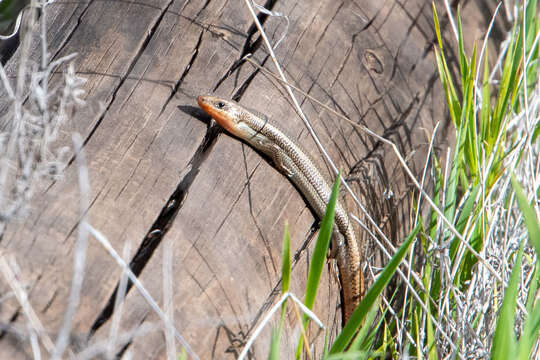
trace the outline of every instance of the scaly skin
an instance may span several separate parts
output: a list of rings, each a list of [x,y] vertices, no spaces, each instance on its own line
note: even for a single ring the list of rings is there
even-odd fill
[[[308,201],[318,216],[322,219],[331,193],[331,189],[312,159],[293,141],[274,125],[270,124],[264,116],[255,113],[244,108],[235,102],[210,96],[199,96],[197,100],[200,107],[228,132],[266,154],[272,158],[276,167],[296,185]],[[359,302],[364,291],[363,274],[360,268],[360,254],[352,226],[347,213],[340,203],[336,203],[335,212],[335,223],[338,229],[334,227],[332,239],[333,243],[333,250],[337,252],[336,256],[343,290],[343,306],[344,322],[346,323]]]

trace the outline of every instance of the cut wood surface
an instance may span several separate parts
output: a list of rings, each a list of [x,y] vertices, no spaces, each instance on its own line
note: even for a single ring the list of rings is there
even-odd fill
[[[308,266],[318,224],[307,204],[290,182],[250,147],[221,132],[196,106],[196,96],[204,93],[238,99],[242,105],[266,114],[316,158],[330,180],[334,178],[280,83],[249,63],[238,61],[248,54],[269,71],[276,71],[243,1],[195,1],[149,0],[123,1],[56,2],[48,7],[49,51],[53,59],[76,52],[76,71],[89,80],[85,87],[87,104],[66,125],[58,145],[71,145],[71,132],[82,134],[91,187],[90,203],[86,213],[88,222],[101,232],[121,255],[128,245],[128,262],[157,303],[171,314],[175,327],[200,358],[235,359],[250,335],[280,295],[281,248],[285,222],[289,222],[294,258],[291,291],[302,299]],[[417,178],[421,178],[431,135],[439,122],[436,145],[444,147],[452,133],[446,121],[444,102],[433,55],[434,34],[432,28],[431,2],[417,0],[404,2],[356,1],[268,1],[264,5],[289,17],[289,28],[281,17],[259,16],[273,43],[286,34],[275,52],[290,82],[332,108],[397,144]],[[72,162],[61,179],[39,187],[24,218],[9,223],[0,241],[2,252],[16,259],[31,305],[53,341],[64,320],[73,273],[73,258],[80,215],[80,196],[76,162]],[[343,171],[369,215],[394,244],[399,244],[409,229],[414,189],[390,147],[333,115],[300,93],[295,93],[328,154]],[[116,353],[130,352],[134,359],[155,359],[167,357],[162,323],[136,289],[129,289],[120,313],[114,308],[115,292],[121,278],[121,269],[95,239],[90,236],[82,295],[73,323],[71,350],[76,353],[111,337],[111,316],[121,316]],[[22,359],[32,357],[29,338],[12,329],[26,330],[27,320],[16,298],[8,295],[0,305],[0,321],[6,330],[0,334],[0,358]],[[340,289],[332,260],[322,280],[314,310],[334,336],[341,326]],[[373,280],[371,265],[387,263],[369,234],[359,228],[366,278]],[[471,1],[464,10],[466,30],[481,36],[490,19]],[[282,345],[283,358],[292,358],[295,351],[298,325],[294,312],[289,310]],[[252,358],[267,358],[271,327],[280,319],[275,316],[251,349]],[[348,197],[348,208],[373,232],[375,227]],[[172,259],[172,297],[164,295],[168,259]],[[324,335],[313,336],[315,358],[320,357]],[[18,57],[17,50],[6,64],[8,73],[15,74]],[[452,42],[452,30],[446,22],[444,36]],[[3,278],[0,283],[3,295],[11,291]],[[6,109],[6,100],[0,100],[0,109]],[[144,336],[129,336],[140,329]],[[53,76],[53,82],[62,76],[61,71]]]

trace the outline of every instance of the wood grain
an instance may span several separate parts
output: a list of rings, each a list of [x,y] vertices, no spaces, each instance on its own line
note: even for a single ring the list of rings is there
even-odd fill
[[[92,190],[87,215],[90,223],[105,235],[120,254],[128,242],[132,249],[129,259],[134,271],[155,299],[163,306],[163,251],[172,252],[174,295],[171,299],[175,325],[200,358],[235,358],[263,315],[279,296],[282,236],[285,222],[289,224],[295,258],[291,290],[301,299],[318,222],[292,185],[251,148],[224,134],[196,109],[196,95],[211,93],[238,100],[244,105],[267,114],[324,164],[321,155],[278,82],[240,59],[249,53],[270,71],[275,70],[243,2],[219,0],[197,1],[150,0],[123,1],[57,2],[49,8],[49,46],[53,59],[77,51],[76,68],[86,78],[87,106],[75,114],[58,143],[70,145],[72,130],[83,134]],[[291,23],[276,53],[290,81],[321,101],[397,144],[418,178],[422,172],[430,135],[436,123],[440,121],[438,147],[449,139],[444,104],[432,53],[433,37],[430,2],[284,1],[268,0],[266,6],[286,15]],[[70,165],[61,180],[44,185],[35,197],[25,218],[8,225],[0,243],[3,253],[13,255],[21,268],[20,279],[26,285],[31,304],[53,340],[61,326],[71,283],[74,247],[80,215],[76,165]],[[410,183],[389,147],[335,117],[298,93],[303,108],[331,157],[344,172],[376,224],[380,224],[391,241],[398,244],[409,228],[412,193]],[[81,304],[74,319],[72,351],[78,352],[109,337],[115,290],[122,271],[96,241],[90,238]],[[138,292],[132,288],[124,300],[120,334],[150,326],[154,330],[117,347],[118,355],[129,351],[135,360],[167,357],[162,325]],[[0,358],[30,358],[29,340],[9,330],[27,324],[19,304],[12,296],[0,304],[0,320],[7,330],[0,334]],[[340,326],[339,287],[332,262],[323,276],[315,309],[334,337]],[[366,258],[366,277],[373,278],[369,266],[386,263],[366,231],[359,232]],[[290,311],[282,345],[283,358],[290,358],[296,346],[297,320]],[[260,16],[266,31],[275,42],[286,31],[283,19]],[[267,326],[252,351],[253,358],[266,358],[271,327]],[[348,199],[349,209],[373,230],[364,213]],[[324,338],[321,333],[313,338],[316,357],[320,355]],[[17,51],[5,66],[12,75],[19,59]],[[469,3],[465,16],[480,17],[480,9]],[[1,292],[8,293],[8,285],[0,279]],[[486,28],[481,20],[470,27]],[[6,109],[6,102],[0,99],[0,109]]]

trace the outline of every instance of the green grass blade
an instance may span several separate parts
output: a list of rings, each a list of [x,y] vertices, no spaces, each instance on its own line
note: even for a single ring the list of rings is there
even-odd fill
[[[537,305],[534,310],[531,314],[530,317],[531,321],[530,332],[530,338],[534,340],[534,339],[538,339],[540,334],[540,305]]]
[[[535,300],[540,279],[540,265],[536,264],[534,275],[528,290],[529,292],[528,296],[527,307],[529,314],[525,322],[521,337],[518,344],[519,352],[519,359],[528,359],[534,343],[538,338],[540,330],[540,304],[537,303],[533,310],[534,301]],[[511,182],[515,193],[519,207],[523,215],[525,225],[528,232],[530,244],[534,247],[538,257],[540,257],[540,226],[534,210],[527,199],[519,182],[512,175]]]
[[[373,353],[358,351],[352,351],[342,354],[337,354],[328,356],[325,360],[351,360],[372,359],[372,358],[379,359],[384,358],[381,353]]]
[[[365,341],[369,334],[372,325],[379,310],[378,306],[372,306],[369,312],[363,325],[358,332],[358,333],[354,340],[351,344],[350,349],[354,351],[357,350],[367,351],[368,349],[363,348],[362,346],[365,342]]]
[[[178,360],[185,360],[189,359],[187,357],[187,353],[185,349],[185,348],[182,347],[181,350],[181,352],[179,356],[178,355]]]
[[[460,120],[461,109],[458,96],[454,86],[451,73],[449,69],[445,58],[443,45],[438,17],[434,3],[432,3],[433,13],[433,19],[438,43],[440,51],[440,54],[435,48],[436,61],[441,80],[447,101],[451,118],[455,124]]]
[[[464,41],[462,28],[461,17],[461,6],[459,3],[458,8],[457,25],[458,37],[458,41],[459,61],[460,69],[462,84],[464,84],[467,82],[466,78],[469,71],[469,64],[466,55],[465,56]],[[474,59],[470,64],[474,65]],[[465,90],[462,91],[465,92]]]
[[[304,304],[310,309],[312,309],[314,303],[322,272],[326,262],[326,258],[332,234],[332,229],[334,222],[335,207],[339,191],[341,172],[339,172],[336,180],[333,186],[332,191],[322,223],[314,250],[308,272],[308,276],[304,300]],[[303,339],[300,339],[296,353],[296,359],[300,358],[303,343]],[[304,328],[307,326],[309,319],[305,314],[303,317],[303,324]]]
[[[538,122],[535,126],[535,128],[533,132],[532,141],[533,142],[535,142],[538,137],[538,136],[540,133],[540,122]]]
[[[442,38],[440,30],[440,25],[437,12],[436,9],[435,4],[436,3],[432,2],[432,9],[434,25],[437,41],[440,49],[443,51],[443,45]]]
[[[353,313],[340,334],[339,334],[330,350],[330,354],[335,354],[339,352],[343,352],[354,336],[357,330],[380,294],[393,276],[397,268],[406,254],[410,245],[415,238],[421,226],[418,223],[384,269],[362,300]]]
[[[443,184],[443,179],[440,166],[438,161],[435,155],[432,160],[433,166],[433,186],[434,186],[432,198],[435,204],[440,207],[441,195]],[[427,230],[427,232],[432,239],[435,239],[437,231],[438,215],[435,211],[431,211],[429,218],[429,228],[425,230]],[[427,252],[428,246],[427,240],[424,245]]]
[[[427,311],[428,316],[426,316],[426,338],[428,346],[428,359],[431,360],[437,360],[438,358],[436,344],[437,341],[436,338],[434,329],[431,317],[429,314],[433,313],[431,312],[429,302],[425,303],[428,304],[428,313]]]
[[[463,233],[466,225],[470,217],[475,217],[474,211],[476,197],[479,190],[481,189],[481,185],[476,185],[471,191],[463,206],[460,214],[456,223],[456,228],[459,233]],[[454,237],[451,243],[450,248],[450,260],[454,261],[456,254],[459,250],[460,242],[457,238]],[[465,278],[468,279],[467,275]]]
[[[465,140],[464,131],[462,127],[460,127],[456,136],[456,144],[452,161],[450,172],[448,176],[448,183],[446,191],[446,202],[444,208],[444,216],[451,221],[453,221],[457,204],[458,187],[459,181],[459,174],[463,167],[462,156]]]
[[[339,173],[333,186],[331,196],[322,222],[317,241],[315,245],[311,262],[309,267],[308,276],[304,301],[305,305],[310,309],[312,309],[323,269],[326,263],[326,258],[332,234],[332,229],[334,222],[335,207],[339,193],[340,179],[340,175]]]
[[[530,322],[529,330],[530,338],[534,341],[539,338],[540,332],[540,302],[537,301],[536,306],[534,306],[534,309],[530,309],[528,317],[526,321]],[[537,289],[538,291],[538,285],[540,281],[540,263],[537,262],[535,270],[535,276],[533,281],[536,283],[536,287],[534,292],[533,292],[531,297],[533,301],[531,303],[535,301],[538,294]]]
[[[469,72],[465,75],[464,90],[462,120],[465,124],[466,138],[465,156],[470,174],[470,175],[465,178],[471,178],[474,183],[476,183],[478,170],[477,151],[478,142],[477,135],[477,129],[475,116],[476,106],[474,99],[476,95],[476,89],[475,82],[477,69],[476,64],[477,48],[474,44],[471,60],[471,64],[468,68]],[[466,189],[469,185],[464,183],[463,185]]]
[[[540,285],[540,262],[536,261],[532,279],[528,288],[528,295],[527,302],[526,306],[527,312],[531,313],[534,305],[536,301],[536,297],[538,289]]]
[[[324,346],[323,354],[322,358],[325,359],[329,356],[329,338],[328,331],[325,331]]]
[[[513,189],[515,192],[519,207],[522,212],[525,224],[527,228],[529,236],[529,241],[533,247],[534,247],[538,257],[540,257],[540,226],[534,210],[528,201],[518,181],[517,181],[513,175],[511,179]]]
[[[473,212],[477,194],[480,189],[480,185],[476,185],[470,192],[469,195],[464,204],[461,211],[456,224],[456,228],[460,233],[463,232],[467,223],[469,218],[476,215]]]
[[[539,28],[538,20],[537,15],[537,1],[528,1],[526,12],[527,16],[526,18],[525,25],[527,30],[525,47],[526,51],[526,55],[532,53],[531,60],[528,66],[527,71],[527,88],[530,92],[537,82],[538,60],[538,45],[533,48],[534,41]]]
[[[496,103],[493,117],[491,122],[490,131],[488,139],[488,145],[490,149],[493,146],[495,142],[504,118],[512,99],[519,88],[517,79],[519,75],[519,69],[521,69],[522,56],[521,48],[522,44],[521,37],[521,30],[515,27],[511,39],[512,39],[504,64],[502,77],[500,81],[499,92]]]
[[[291,274],[291,269],[290,246],[290,236],[288,227],[288,223],[285,223],[285,227],[283,240],[282,261],[282,294],[283,294],[289,291]]]
[[[272,330],[271,341],[270,349],[268,357],[268,360],[278,360],[279,358],[279,349],[280,339],[281,325],[279,329],[274,329]]]
[[[491,96],[491,92],[489,84],[490,71],[489,70],[489,63],[487,54],[489,54],[488,48],[488,44],[486,44],[484,62],[483,76],[482,89],[482,99],[480,123],[480,138],[482,142],[487,138],[489,126],[490,126],[491,110],[490,102]]]
[[[282,283],[282,295],[289,291],[290,286],[291,272],[290,243],[290,237],[288,225],[286,221],[284,232],[282,249],[282,269],[281,273]],[[278,328],[272,330],[270,350],[268,358],[270,360],[279,359],[279,352],[281,335],[282,331],[287,303],[287,300],[282,304],[280,322]]]
[[[529,359],[535,341],[539,338],[540,332],[540,303],[533,308],[536,298],[538,287],[540,280],[540,263],[537,261],[535,265],[535,269],[533,278],[530,283],[528,294],[527,309],[529,314],[525,320],[521,336],[518,343],[518,359]]]
[[[525,360],[530,359],[531,352],[535,341],[537,340],[540,334],[537,326],[535,330],[531,329],[534,325],[534,321],[538,322],[540,319],[540,306],[536,306],[536,307],[532,313],[530,313],[524,324],[522,334],[519,340],[518,345],[518,355],[517,359],[521,359]]]
[[[427,314],[434,314],[431,309],[430,292],[433,287],[431,286],[439,287],[440,281],[440,277],[433,278],[433,263],[430,261],[426,261],[424,269],[424,273],[422,278],[422,282],[426,291],[422,295],[427,308]],[[428,352],[428,360],[437,360],[436,341],[436,335],[431,318],[431,316],[425,316],[425,333]],[[416,305],[418,311],[423,312],[423,310],[420,305]],[[419,238],[426,238],[426,234],[419,234]],[[423,241],[428,243],[428,238]],[[431,239],[435,238],[433,235]],[[419,223],[423,223],[421,220]]]
[[[516,257],[516,260],[505,292],[501,310],[498,317],[493,342],[491,356],[491,360],[504,360],[508,359],[510,354],[516,354],[517,346],[514,331],[514,321],[518,291],[519,280],[520,280],[522,256],[523,252],[523,243],[522,243]]]

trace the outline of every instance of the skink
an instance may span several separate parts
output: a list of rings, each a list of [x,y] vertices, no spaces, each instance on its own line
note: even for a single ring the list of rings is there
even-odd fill
[[[244,141],[265,154],[272,159],[276,168],[292,181],[302,193],[318,216],[322,219],[331,193],[331,189],[312,159],[298,145],[275,126],[269,123],[265,116],[246,109],[234,101],[226,100],[211,96],[199,96],[197,100],[200,107],[207,113],[220,125],[231,134]],[[360,268],[360,254],[352,226],[347,213],[341,204],[337,203],[335,210],[335,225],[332,237],[332,247],[336,254],[343,296],[342,302],[343,306],[344,322],[347,322],[359,302],[364,291],[363,274]]]

